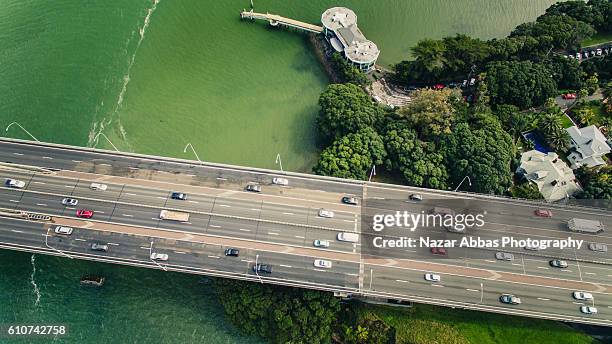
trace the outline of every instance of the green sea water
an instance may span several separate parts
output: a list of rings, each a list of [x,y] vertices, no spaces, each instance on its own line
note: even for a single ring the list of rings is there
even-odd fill
[[[318,154],[313,123],[319,94],[329,82],[304,36],[294,31],[270,29],[266,24],[239,21],[239,11],[250,6],[247,0],[94,0],[0,0],[0,128],[16,120],[41,141],[112,148],[100,133],[104,133],[121,150],[179,157],[194,158],[192,151],[182,152],[187,143],[191,143],[202,160],[274,168],[276,154],[280,152],[285,170],[309,171]],[[243,337],[223,321],[222,312],[208,286],[199,277],[38,256],[33,263],[29,254],[0,251],[0,260],[6,264],[0,269],[0,322],[59,322],[71,325],[70,343],[111,343],[249,343],[257,340]],[[276,13],[317,24],[321,13],[330,6],[348,6],[357,12],[360,29],[381,48],[380,64],[389,65],[405,58],[414,42],[426,37],[436,38],[460,32],[483,38],[504,36],[519,23],[532,20],[555,0],[394,0],[310,1],[254,0],[255,10]],[[77,284],[81,273],[104,272],[109,282],[103,289],[83,289]],[[5,136],[29,138],[14,125]]]

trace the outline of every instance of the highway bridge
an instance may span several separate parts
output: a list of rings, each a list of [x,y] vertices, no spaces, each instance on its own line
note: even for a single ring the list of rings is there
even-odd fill
[[[566,221],[574,217],[603,221],[610,229],[612,214],[609,209],[546,205],[554,214],[551,218],[536,217],[533,212],[543,204],[505,198],[443,191],[176,159],[12,139],[0,138],[0,180],[11,178],[26,182],[23,188],[0,187],[0,248],[61,256],[67,259],[81,259],[330,291],[338,295],[379,301],[402,300],[484,311],[607,326],[612,326],[612,257],[609,252],[590,251],[588,243],[612,244],[612,231],[594,235],[572,233],[567,230]],[[469,248],[450,248],[446,257],[436,258],[425,248],[406,249],[391,255],[367,249],[372,232],[364,226],[364,209],[390,210],[396,204],[417,213],[451,200],[458,200],[487,214],[485,225],[474,233],[483,238],[495,238],[505,235],[543,239],[572,237],[586,242],[580,249],[549,249],[536,251],[520,249],[502,250],[515,255],[512,261],[497,260],[493,249]],[[189,212],[190,218],[185,223],[159,219],[161,209]],[[519,305],[503,305],[498,298],[505,293],[514,294],[523,300]],[[361,235],[357,243],[337,241],[339,232],[353,232]],[[272,274],[255,274],[251,268],[257,263],[273,265]],[[572,298],[573,291],[588,291],[595,297],[590,302]],[[569,266],[563,270],[548,265],[552,258],[566,259]],[[76,208],[94,210],[91,220],[75,217]],[[342,204],[340,198],[350,194],[360,200],[360,206]],[[71,235],[55,234],[54,229],[58,224],[75,228]],[[598,314],[584,315],[579,309],[581,305],[597,306]],[[313,265],[315,258],[332,261],[332,268],[320,268]],[[248,183],[257,183],[263,187],[260,193],[244,191]],[[108,244],[108,252],[91,251],[91,243]],[[168,254],[168,261],[151,261],[151,252]],[[51,216],[49,220],[21,217],[21,212]],[[429,282],[424,279],[426,272],[441,275],[441,282]],[[240,248],[240,257],[224,256],[225,248]],[[391,229],[383,235],[391,239],[402,236],[401,229]],[[63,205],[61,201],[66,197],[78,199],[78,207]],[[319,208],[334,211],[334,218],[318,217]],[[273,177],[284,177],[290,182],[287,186],[272,184]],[[313,240],[330,240],[328,248],[313,247]],[[187,200],[171,199],[174,191],[187,193]],[[106,184],[106,190],[91,190],[91,182]],[[422,195],[423,201],[412,201],[409,196],[415,193]],[[450,238],[461,234],[446,233]]]

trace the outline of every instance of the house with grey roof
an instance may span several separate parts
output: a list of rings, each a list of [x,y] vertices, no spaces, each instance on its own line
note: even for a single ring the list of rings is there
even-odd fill
[[[527,179],[530,183],[534,183],[538,188],[544,199],[550,202],[558,201],[570,197],[574,194],[582,190],[571,168],[553,152],[543,153],[536,150],[533,150],[522,153],[521,157],[521,163],[516,173]]]
[[[571,138],[570,154],[567,156],[571,164],[571,168],[575,169],[581,166],[594,167],[602,165],[606,163],[604,155],[611,153],[611,149],[607,142],[606,138],[595,125],[593,125],[583,128],[579,128],[575,126],[566,129]]]

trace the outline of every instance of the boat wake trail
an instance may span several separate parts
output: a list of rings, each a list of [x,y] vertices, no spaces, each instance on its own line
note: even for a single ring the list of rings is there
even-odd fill
[[[120,110],[122,107],[124,99],[130,79],[130,73],[133,66],[140,46],[145,37],[146,32],[150,24],[152,16],[161,0],[154,0],[151,7],[147,9],[145,17],[141,26],[139,26],[138,33],[138,40],[132,54],[128,59],[128,65],[125,73],[122,79],[123,81],[121,89],[117,98],[117,101],[113,110],[109,117],[105,121],[104,119],[99,122],[94,122],[90,131],[88,139],[89,139],[88,145],[91,146],[98,142],[94,142],[98,133],[102,132],[105,128],[116,120],[120,136],[128,147],[128,150],[132,150],[127,138],[126,132],[121,122],[120,115]],[[134,32],[132,32],[132,36],[128,39],[127,46],[129,46],[134,36]]]
[[[40,291],[35,281],[36,266],[35,265],[35,254],[32,254],[31,259],[32,268],[32,272],[30,278],[30,282],[33,286],[34,290],[34,294],[36,295],[35,307],[39,305],[41,296]]]

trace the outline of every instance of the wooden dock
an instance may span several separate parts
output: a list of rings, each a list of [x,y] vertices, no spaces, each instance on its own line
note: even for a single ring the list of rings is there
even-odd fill
[[[257,13],[252,10],[248,11],[244,10],[240,12],[241,19],[262,20],[268,21],[271,26],[277,26],[281,25],[315,33],[323,33],[323,27],[307,23],[273,14],[265,13]]]

